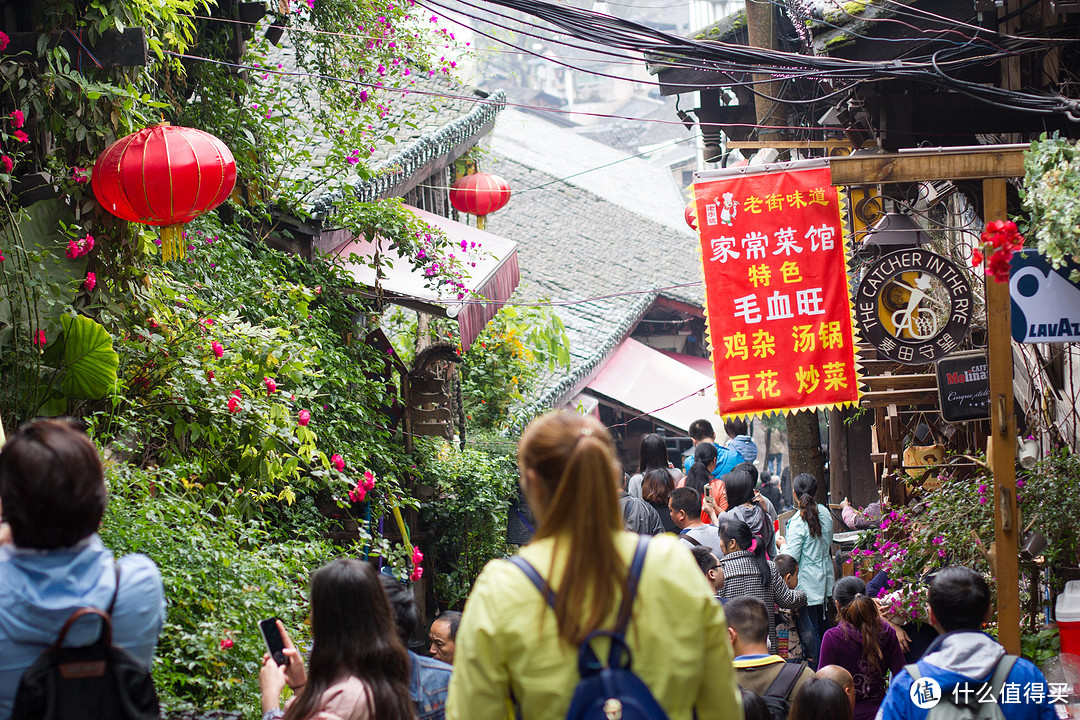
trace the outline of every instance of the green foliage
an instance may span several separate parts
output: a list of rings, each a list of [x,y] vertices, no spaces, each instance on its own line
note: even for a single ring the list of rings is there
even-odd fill
[[[1029,214],[1026,232],[1033,234],[1039,251],[1057,268],[1068,260],[1080,263],[1080,203],[1076,200],[1080,192],[1080,152],[1075,142],[1055,136],[1048,138],[1044,132],[1025,154],[1025,177],[1022,191],[1023,207]],[[1074,282],[1080,278],[1072,277]]]
[[[258,620],[280,616],[300,648],[311,640],[306,621],[308,610],[308,578],[313,571],[346,550],[309,537],[276,541],[266,520],[243,521],[220,506],[224,502],[184,488],[179,468],[140,471],[122,463],[109,467],[110,501],[101,531],[104,542],[118,556],[141,552],[153,559],[161,571],[168,608],[165,627],[156,652],[153,673],[164,712],[187,708],[243,710],[248,717],[258,718],[258,673],[264,648],[257,627]]]
[[[467,417],[476,425],[500,430],[510,424],[514,407],[524,399],[544,371],[550,372],[569,365],[569,343],[562,321],[550,308],[506,305],[502,308],[465,353],[461,369],[461,379]]]
[[[1046,627],[1035,633],[1026,633],[1021,636],[1021,655],[1041,668],[1046,667],[1049,662],[1058,658],[1061,651],[1059,631],[1057,627]]]
[[[63,363],[66,371],[60,388],[67,397],[86,399],[99,399],[115,388],[119,358],[112,345],[112,338],[102,325],[85,316],[62,315],[61,320],[63,331]]]
[[[517,474],[512,445],[492,437],[474,440],[474,445],[460,450],[444,443],[420,471],[436,492],[432,500],[422,503],[422,519],[431,523],[433,528],[431,545],[434,549],[434,578],[436,598],[443,607],[460,609],[480,571],[489,560],[509,555],[505,540],[508,506],[516,491]]]

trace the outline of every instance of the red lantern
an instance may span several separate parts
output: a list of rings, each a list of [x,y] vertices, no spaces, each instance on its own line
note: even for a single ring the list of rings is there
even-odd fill
[[[684,213],[684,216],[687,223],[693,230],[697,231],[697,225],[696,214],[695,201],[691,200],[686,206]]]
[[[486,173],[474,173],[460,178],[453,183],[449,192],[450,203],[459,211],[477,216],[477,227],[483,229],[483,217],[504,207],[510,199],[511,191],[508,183],[501,177]]]
[[[236,183],[236,164],[231,152],[218,138],[200,130],[163,124],[134,133],[115,142],[104,151],[93,166],[92,185],[96,198],[107,211],[124,220],[162,227],[162,259],[167,260],[184,257],[184,245],[180,226],[217,207],[228,198]]]

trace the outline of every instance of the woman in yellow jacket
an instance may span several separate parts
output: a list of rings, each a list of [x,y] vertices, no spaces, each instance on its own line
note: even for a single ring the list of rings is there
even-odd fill
[[[446,715],[448,720],[500,720],[513,717],[516,704],[524,720],[555,720],[565,717],[578,680],[578,647],[592,630],[612,630],[639,536],[624,531],[616,496],[618,476],[611,438],[600,422],[570,412],[548,414],[534,421],[520,439],[518,457],[523,491],[539,523],[534,541],[520,551],[556,593],[554,613],[526,575],[509,561],[491,561],[477,580],[461,620]],[[672,720],[702,720],[742,718],[742,713],[723,612],[687,547],[675,539],[659,536],[650,540],[626,635],[635,671]],[[609,644],[603,637],[593,644],[599,658],[606,658]]]

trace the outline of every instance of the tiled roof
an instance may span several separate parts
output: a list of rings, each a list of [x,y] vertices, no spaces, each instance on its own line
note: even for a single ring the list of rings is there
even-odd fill
[[[566,326],[571,348],[571,368],[545,378],[532,406],[542,408],[562,401],[608,357],[656,299],[659,287],[686,284],[690,286],[663,291],[663,295],[699,306],[704,303],[697,241],[680,216],[683,203],[676,195],[671,198],[683,227],[671,227],[638,214],[632,209],[572,183],[585,177],[559,180],[573,172],[572,151],[564,147],[554,155],[567,158],[565,174],[532,167],[534,163],[494,151],[483,168],[506,178],[514,192],[508,205],[487,218],[487,230],[518,241],[521,284],[514,299],[522,300],[582,301],[553,307]],[[569,136],[567,141],[583,142],[573,131],[555,128],[559,134],[551,135],[546,127],[541,134],[549,142],[558,143],[561,135]],[[650,166],[650,173],[640,177],[629,171],[626,181],[648,184],[654,170],[671,185],[666,172]],[[493,149],[501,147],[506,140],[502,118],[491,136]]]

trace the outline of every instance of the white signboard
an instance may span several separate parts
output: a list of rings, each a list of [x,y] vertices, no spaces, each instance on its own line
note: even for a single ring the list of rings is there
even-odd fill
[[[1051,267],[1048,261],[1035,250],[1026,249],[1014,254],[1011,262],[1010,283],[1012,338],[1018,342],[1033,343],[1056,343],[1080,341],[1080,288],[1069,280],[1070,273],[1080,267],[1070,263],[1056,270]]]

